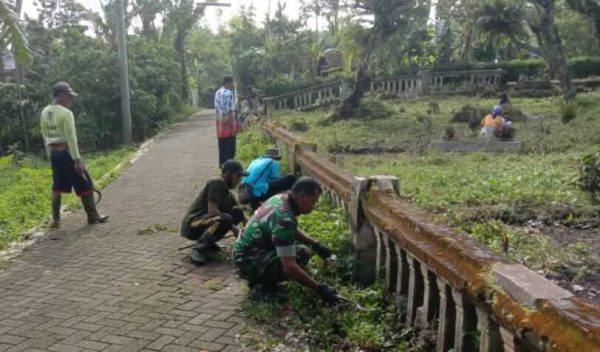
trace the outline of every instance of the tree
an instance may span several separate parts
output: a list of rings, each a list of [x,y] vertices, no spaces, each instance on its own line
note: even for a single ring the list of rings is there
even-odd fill
[[[361,38],[365,45],[359,63],[354,90],[341,104],[336,111],[337,118],[344,119],[353,116],[361,101],[370,82],[370,75],[376,66],[388,62],[398,62],[401,52],[409,54],[415,49],[413,39],[421,35],[422,31],[426,31],[427,21],[431,4],[429,0],[356,0],[352,7],[355,15],[366,25],[370,26],[365,37]]]
[[[596,0],[566,0],[567,4],[574,10],[585,16],[589,17],[593,23],[595,31],[596,40],[600,45],[600,1]]]
[[[166,6],[167,12],[167,26],[174,28],[174,47],[178,55],[178,59],[180,64],[180,83],[182,100],[187,101],[189,96],[188,77],[188,67],[186,53],[186,39],[191,30],[204,14],[205,6],[195,5],[194,0],[173,0],[167,2]]]
[[[561,38],[555,23],[555,0],[529,0],[524,4],[512,1],[499,0],[492,4],[484,6],[478,22],[483,30],[503,34],[510,38],[512,42],[520,48],[543,58],[548,64],[551,72],[557,76],[560,82],[564,97],[568,101],[572,100],[576,94],[571,79]],[[534,37],[538,46],[531,44],[530,35]]]

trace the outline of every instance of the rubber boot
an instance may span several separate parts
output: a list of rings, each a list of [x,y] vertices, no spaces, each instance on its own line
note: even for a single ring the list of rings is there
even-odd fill
[[[57,192],[53,192],[52,195],[52,200],[51,204],[52,210],[52,218],[53,220],[50,228],[57,229],[60,227],[60,222],[61,200],[61,194]]]
[[[89,194],[81,197],[81,201],[88,218],[88,224],[93,224],[104,223],[108,220],[109,216],[107,215],[101,215],[97,212],[95,200],[93,194]]]

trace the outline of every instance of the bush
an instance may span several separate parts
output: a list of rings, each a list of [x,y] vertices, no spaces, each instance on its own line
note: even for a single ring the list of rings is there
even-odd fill
[[[593,201],[596,203],[600,203],[600,149],[592,153],[586,155],[582,158],[580,166],[579,185],[582,190],[589,193]]]

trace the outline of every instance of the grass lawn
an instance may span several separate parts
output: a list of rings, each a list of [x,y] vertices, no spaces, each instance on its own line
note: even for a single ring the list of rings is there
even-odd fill
[[[450,97],[404,101],[389,100],[384,102],[386,110],[393,112],[382,117],[375,110],[373,114],[335,122],[328,119],[331,108],[307,112],[274,112],[273,120],[318,145],[319,151],[355,174],[365,176],[380,174],[397,176],[400,180],[402,196],[456,229],[470,234],[491,248],[547,275],[567,288],[575,283],[600,288],[600,230],[600,209],[577,185],[580,159],[585,154],[597,149],[600,142],[600,105],[594,103],[600,99],[600,91],[578,95],[575,105],[576,118],[567,124],[561,122],[561,101],[557,98],[514,98],[511,104],[534,118],[521,122],[515,122],[516,138],[523,144],[522,152],[518,154],[453,154],[430,151],[429,145],[433,141],[442,139],[448,126],[454,126],[457,140],[475,140],[478,129],[471,131],[466,123],[451,123],[451,117],[467,103],[489,110],[498,100],[473,97]],[[374,154],[360,155],[336,152],[375,146],[405,151],[397,154]],[[587,297],[597,299],[599,295]]]
[[[11,165],[12,156],[0,158],[0,249],[4,248],[7,244],[18,239],[25,231],[39,224],[46,219],[51,217],[50,201],[52,180],[50,167],[48,161],[27,156],[17,167]],[[99,153],[84,156],[84,160],[98,188],[105,186],[116,174],[112,174],[116,166],[125,161],[135,152],[133,148],[124,148],[105,153]],[[79,200],[74,194],[63,197],[63,204],[69,206],[75,206],[79,205]],[[103,179],[99,179],[103,176],[107,177]]]

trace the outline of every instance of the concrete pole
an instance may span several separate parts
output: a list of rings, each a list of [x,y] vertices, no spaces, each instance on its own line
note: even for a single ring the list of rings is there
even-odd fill
[[[125,10],[123,6],[123,0],[117,0],[116,6],[117,30],[118,61],[121,98],[122,125],[123,141],[124,144],[132,144],[132,126],[130,104],[128,68],[128,64],[125,27]]]

